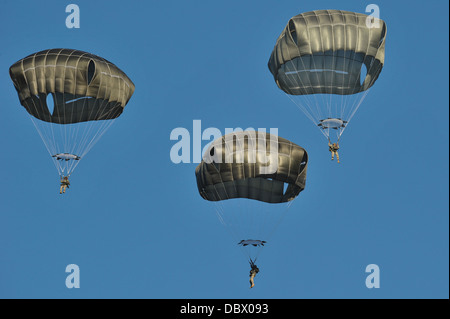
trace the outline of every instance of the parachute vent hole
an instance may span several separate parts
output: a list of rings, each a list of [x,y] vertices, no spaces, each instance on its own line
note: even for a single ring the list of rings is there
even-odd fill
[[[362,85],[364,82],[367,75],[367,68],[365,64],[362,64],[360,74],[360,84]]]
[[[46,98],[46,103],[48,110],[50,114],[53,114],[54,108],[54,98],[52,93],[49,93]]]
[[[283,194],[286,195],[289,184],[288,183],[284,183],[283,188]]]
[[[291,19],[289,22],[289,31],[292,39],[295,44],[298,45],[296,29],[294,22]]]
[[[94,76],[95,72],[95,62],[92,60],[91,59],[88,66],[87,77],[87,83],[89,86]]]

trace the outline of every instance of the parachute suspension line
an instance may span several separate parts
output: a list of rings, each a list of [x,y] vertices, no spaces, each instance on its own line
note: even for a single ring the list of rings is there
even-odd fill
[[[110,119],[112,120],[103,120],[99,127],[90,141],[87,145],[84,152],[80,154],[82,154],[82,156],[85,156],[100,139],[105,133],[112,125],[114,123],[115,119]]]
[[[258,202],[254,200],[246,200],[241,198],[225,200],[225,198],[220,197],[216,186],[214,185],[215,192],[220,201],[214,201],[215,210],[221,224],[225,226],[233,241],[233,244],[237,244],[242,240],[260,240],[269,241],[275,230],[270,231],[274,224],[270,222],[275,218],[267,218],[273,214],[278,214],[279,212],[271,212],[270,208],[270,204]],[[247,258],[258,257],[262,250],[262,246],[253,247],[251,244],[245,247],[239,245],[241,251]],[[282,219],[278,216],[274,226],[276,227],[281,223]],[[228,204],[232,204],[227,209],[223,208]],[[264,210],[259,208],[265,204]],[[269,229],[265,229],[265,226],[269,226]]]
[[[31,120],[37,131],[38,131],[39,135],[44,143],[44,144],[50,155],[51,155],[55,148],[53,144],[52,146],[45,137],[45,132],[42,132],[38,125],[31,114],[29,114]]]
[[[275,225],[267,236],[267,241],[270,241],[273,235],[278,228],[281,223],[284,219],[287,214],[287,213],[293,202],[294,201],[289,201],[289,202],[284,204],[284,209],[282,210],[280,218],[278,218],[278,220]]]
[[[224,211],[222,206],[217,202],[214,202],[215,207],[217,216],[218,216],[219,220],[223,226],[227,226],[227,225],[223,218]]]
[[[350,108],[352,111],[347,118],[345,127],[343,127],[339,135],[339,138],[347,127],[353,117],[366,97],[370,89],[370,88],[368,89],[362,93],[359,93],[363,95],[362,96],[359,100],[354,101],[352,107]]]
[[[218,201],[214,201],[215,209],[217,217],[218,215],[219,220],[224,227],[233,239],[233,243],[238,243],[240,239],[239,238],[237,231],[234,227],[232,227],[234,223],[232,218],[229,217],[233,217],[232,212],[228,212],[227,217],[229,218],[225,218],[226,213],[223,206],[222,201],[221,203],[222,198],[220,198],[219,193],[217,190],[216,185],[213,185],[215,191],[217,196],[220,200]],[[231,220],[231,222],[226,223],[226,220]],[[242,250],[241,250],[244,255],[246,255],[244,251]],[[225,191],[226,193],[226,188]]]
[[[96,135],[96,131],[100,130],[103,126],[105,124],[98,120],[93,120],[95,121],[90,121],[86,123],[87,130],[86,128],[83,132],[83,133],[81,141],[77,148],[77,152],[82,153],[80,154],[86,155],[85,149],[86,150],[87,149],[87,145],[91,142],[93,138],[94,137],[91,137]],[[96,118],[99,114],[98,113],[103,107],[103,103],[105,103],[105,101],[103,100],[95,115]],[[92,109],[89,114],[90,118],[92,115]],[[96,96],[96,101],[98,98],[98,96]],[[100,81],[100,85],[101,87],[101,83]],[[91,132],[94,131],[94,133]]]
[[[239,242],[238,235],[235,230],[232,226],[232,224],[225,222],[231,218],[224,218],[225,216],[225,211],[222,205],[221,201],[222,199],[219,201],[214,201],[215,208],[216,214],[218,217],[222,225],[224,225],[226,230],[228,231],[232,238],[235,243]],[[219,193],[216,188],[216,185],[213,185],[213,186],[218,198],[220,199]]]
[[[316,121],[315,118],[310,114],[314,112],[308,112],[307,108],[299,101],[298,100],[293,98],[290,94],[284,94],[287,95],[291,100],[312,122],[316,124]],[[310,110],[312,110],[311,107]],[[318,115],[317,118],[319,117]]]
[[[55,139],[50,137],[52,136],[48,134],[50,133],[48,132],[52,131],[49,127],[50,125],[40,120],[36,119],[31,115],[29,115],[31,119],[43,142],[50,156],[51,156],[57,153]],[[56,159],[52,158],[54,164],[57,170],[59,175],[61,175],[61,169],[60,165]]]
[[[46,148],[51,157],[51,155],[55,154],[55,149],[54,145],[48,145],[50,144],[46,141],[48,141],[43,135],[41,131],[38,126],[38,124],[31,114],[29,114],[29,116],[38,133]],[[53,158],[52,159],[54,164],[58,172],[60,171],[59,168],[57,161]]]

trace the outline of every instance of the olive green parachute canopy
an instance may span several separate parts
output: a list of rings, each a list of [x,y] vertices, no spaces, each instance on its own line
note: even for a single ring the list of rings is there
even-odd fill
[[[306,151],[301,147],[287,140],[272,134],[253,131],[245,131],[228,134],[214,141],[205,153],[202,162],[196,167],[196,175],[198,190],[203,198],[210,201],[218,201],[236,198],[247,198],[269,203],[279,203],[291,201],[305,188],[308,155]]]
[[[376,18],[369,27],[367,19],[373,18],[364,14],[338,10],[319,10],[300,14],[290,19],[287,25],[279,37],[271,55],[268,66],[279,88],[289,94],[296,95],[319,94],[330,94],[347,95],[365,91],[373,85],[381,72],[384,63],[386,26],[385,22]],[[365,78],[360,79],[361,69],[365,65]]]
[[[80,161],[98,141],[122,112],[135,90],[135,86],[125,73],[110,62],[98,56],[81,51],[69,49],[51,49],[32,54],[11,65],[9,72],[21,104],[25,108],[45,145],[61,177],[67,177],[71,175]]]
[[[14,63],[10,68],[10,75],[19,96],[20,102],[31,115],[43,121],[60,124],[66,124],[90,121],[114,119],[121,115],[125,106],[133,94],[135,87],[132,81],[120,69],[110,62],[98,56],[81,51],[69,49],[49,49],[32,54]],[[47,94],[52,94],[54,107],[52,112],[48,109],[47,102]]]

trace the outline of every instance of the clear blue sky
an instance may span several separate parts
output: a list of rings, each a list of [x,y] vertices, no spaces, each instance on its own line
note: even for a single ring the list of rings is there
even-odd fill
[[[447,1],[376,1],[388,26],[385,69],[345,132],[341,145],[341,165],[331,162],[325,139],[313,125],[275,85],[266,65],[276,40],[289,18],[299,13],[319,9],[339,9],[364,13],[367,2],[353,1],[58,1],[21,1],[3,0],[0,11],[0,86],[3,98],[0,113],[0,297],[67,298],[448,298],[449,284],[449,140],[448,49],[449,10]],[[168,154],[174,143],[168,137],[175,127],[185,127],[191,131],[194,119],[201,120],[203,128],[252,127],[279,128],[279,135],[305,148],[309,154],[307,187],[296,200],[259,259],[260,272],[254,289],[248,289],[248,263],[216,216],[213,206],[198,195],[194,172],[196,164],[173,164]],[[136,85],[136,90],[124,113],[80,164],[71,178],[71,187],[66,195],[60,197],[57,172],[31,121],[19,101],[8,73],[9,66],[27,55],[41,50],[61,47],[74,48],[103,56],[126,72]],[[365,266],[374,263],[380,266],[382,288],[369,290],[365,286]],[[73,262],[81,268],[81,289],[65,288],[65,267]],[[67,29],[65,7],[71,3],[79,4],[81,12],[81,29]]]

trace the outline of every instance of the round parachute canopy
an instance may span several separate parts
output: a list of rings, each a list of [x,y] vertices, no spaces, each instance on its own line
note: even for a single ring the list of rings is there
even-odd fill
[[[20,102],[31,115],[40,120],[53,123],[66,124],[90,121],[114,119],[121,115],[125,106],[133,94],[135,87],[132,81],[118,68],[110,62],[98,56],[82,51],[67,49],[49,49],[32,54],[14,63],[10,68],[10,76],[18,93]],[[52,94],[54,104],[52,113],[47,104],[47,94]]]
[[[213,142],[206,152],[201,163],[196,167],[196,174],[198,190],[203,198],[210,201],[218,201],[239,198],[252,199],[268,203],[279,203],[291,201],[305,188],[307,165],[307,153],[303,148],[287,140],[268,133],[261,133],[254,131],[245,131],[228,134]]]
[[[301,147],[285,139],[272,134],[249,131],[228,134],[212,142],[204,154],[202,162],[198,165],[195,172],[199,194],[206,200],[214,202],[215,210],[220,222],[228,229],[233,238],[234,242],[251,261],[255,261],[263,246],[267,245],[268,241],[293,201],[305,187],[308,157],[307,152]]]
[[[70,49],[49,49],[32,54],[11,65],[9,72],[21,104],[26,109],[53,159],[60,175],[70,175],[80,161],[110,126],[116,118],[120,116],[135,90],[135,86],[125,73],[112,63],[101,57],[82,51]]]
[[[269,59],[268,66],[278,87],[290,96],[294,101],[317,126],[326,119],[334,119],[349,122],[369,90],[377,80],[384,65],[385,53],[386,23],[380,19],[370,17],[364,14],[338,10],[318,10],[300,14],[291,18],[278,39]],[[325,135],[329,137],[330,132],[327,126],[320,126]],[[338,133],[339,138],[346,126],[339,127]]]

